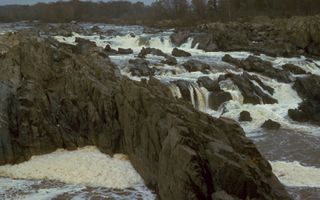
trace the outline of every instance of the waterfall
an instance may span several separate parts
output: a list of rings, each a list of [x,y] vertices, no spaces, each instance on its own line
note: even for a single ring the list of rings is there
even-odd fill
[[[182,95],[180,90],[179,87],[174,84],[169,84],[169,88],[172,93],[172,94],[174,97],[180,99],[178,98],[182,98]]]

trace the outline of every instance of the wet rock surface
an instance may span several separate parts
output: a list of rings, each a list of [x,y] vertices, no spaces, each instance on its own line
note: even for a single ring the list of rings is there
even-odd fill
[[[243,111],[240,113],[239,120],[240,121],[252,121],[252,118],[249,112],[247,111]]]
[[[249,56],[248,58],[241,60],[236,59],[231,57],[230,55],[225,55],[222,60],[229,63],[236,65],[236,66],[245,70],[249,72],[254,72],[259,73],[268,77],[273,78],[281,82],[290,82],[291,80],[288,71],[278,69],[274,68],[271,62],[265,61],[260,58],[253,56]]]
[[[204,76],[199,78],[198,78],[197,82],[199,85],[200,86],[206,88],[208,91],[213,92],[219,92],[223,90],[220,89],[219,82],[217,80],[213,80],[206,76]]]
[[[269,130],[276,130],[280,129],[281,125],[279,123],[269,119],[270,120],[265,121],[262,125],[261,127]]]
[[[118,48],[118,54],[132,54],[133,52],[133,50],[129,48],[126,49],[122,48]]]
[[[227,74],[219,77],[220,82],[221,81],[230,79],[237,86],[241,92],[243,97],[244,98],[243,103],[248,104],[262,104],[260,103],[269,104],[273,104],[278,102],[277,100],[272,97],[271,96],[268,92],[264,92],[264,91],[260,89],[264,87],[267,88],[262,82],[257,82],[257,86],[253,81],[258,80],[258,78],[253,76],[252,78],[249,74],[248,74],[244,72],[240,75],[234,74]],[[261,86],[259,88],[258,85],[259,85]]]
[[[140,52],[138,56],[138,57],[143,58],[144,58],[148,55],[150,54],[153,55],[162,57],[165,59],[161,62],[164,64],[172,65],[176,65],[177,64],[177,60],[173,57],[163,52],[159,49],[153,48],[148,47],[146,48],[143,47]]]
[[[294,74],[299,74],[297,75],[302,74],[306,74],[306,71],[295,65],[291,64],[286,64],[282,66],[282,70],[283,69]]]
[[[210,65],[207,64],[207,63],[197,60],[191,59],[181,65],[184,67],[185,67],[186,70],[190,72],[197,72],[195,71],[205,72],[205,71],[210,69]]]
[[[177,48],[174,48],[172,52],[172,55],[176,57],[189,57],[192,55],[190,53]]]
[[[143,59],[132,59],[128,61],[130,62],[129,63],[127,67],[128,71],[134,76],[150,76],[154,75],[155,71],[155,69],[149,67],[149,62]]]
[[[214,110],[218,110],[221,105],[225,102],[230,101],[228,100],[232,100],[232,97],[230,93],[228,92],[221,91],[217,93],[211,93],[209,96],[209,108],[213,109]]]
[[[311,122],[320,125],[320,77],[315,75],[311,75],[303,78],[298,78],[294,84],[293,88],[294,87],[298,93],[298,94],[303,100],[303,102],[299,105],[298,109],[289,109],[288,114],[293,120],[301,122]]]
[[[0,94],[3,98],[0,103],[1,114],[7,117],[7,125],[1,123],[0,146],[0,164],[15,163],[27,160],[33,155],[49,153],[60,147],[71,150],[87,145],[95,145],[104,153],[112,154],[120,152],[128,154],[133,165],[144,179],[146,184],[156,190],[160,199],[211,199],[215,198],[246,199],[290,199],[284,188],[273,174],[270,165],[260,154],[253,143],[246,137],[241,127],[235,121],[223,118],[217,119],[196,110],[191,105],[173,98],[168,88],[155,79],[141,82],[135,82],[121,75],[117,67],[106,57],[102,56],[98,50],[90,44],[84,43],[88,51],[77,51],[74,47],[34,36],[18,39],[19,43],[8,51],[6,57],[0,59],[1,81]],[[146,64],[141,60],[134,60],[131,64]]]

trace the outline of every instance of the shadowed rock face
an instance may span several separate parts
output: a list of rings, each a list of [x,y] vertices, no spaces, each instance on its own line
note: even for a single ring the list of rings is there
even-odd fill
[[[299,78],[296,80],[293,87],[296,89],[299,95],[303,100],[304,101],[300,104],[298,109],[290,109],[288,112],[289,115],[293,120],[303,122],[310,122],[315,124],[320,125],[320,77],[315,75],[310,75],[310,76]]]
[[[21,39],[20,44],[10,49],[4,58],[0,59],[1,80],[0,89],[1,100],[0,105],[1,119],[0,146],[0,164],[21,162],[29,159],[32,155],[49,153],[59,148],[65,148],[71,150],[87,145],[96,145],[102,152],[111,154],[119,152],[128,154],[133,165],[151,188],[155,189],[160,199],[215,199],[222,196],[232,199],[290,199],[287,193],[272,172],[269,164],[260,154],[253,143],[247,138],[239,125],[232,120],[224,119],[217,119],[196,110],[190,105],[172,97],[170,91],[156,79],[151,78],[148,82],[135,82],[121,76],[117,68],[109,60],[93,50],[89,54],[73,52],[70,46],[43,39],[29,37],[29,39]]]
[[[280,70],[273,67],[271,62],[262,60],[263,59],[253,56],[249,56],[248,58],[240,60],[234,58],[227,54],[227,55],[224,56],[222,60],[250,72],[254,72],[259,73],[268,77],[273,78],[281,82],[290,82],[291,80],[289,76],[289,72],[284,70]]]

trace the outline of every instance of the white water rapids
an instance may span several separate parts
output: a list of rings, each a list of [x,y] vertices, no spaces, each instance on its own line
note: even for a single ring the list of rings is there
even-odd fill
[[[190,101],[196,108],[213,116],[218,117],[223,116],[238,120],[240,111],[249,111],[252,117],[253,122],[239,122],[249,137],[253,139],[259,147],[260,142],[272,140],[272,145],[264,149],[261,144],[261,150],[271,161],[274,172],[283,184],[291,188],[320,188],[320,145],[306,145],[313,140],[319,141],[320,135],[319,127],[304,123],[295,122],[288,117],[288,109],[297,108],[302,101],[290,83],[282,83],[270,78],[254,73],[250,73],[259,77],[265,85],[272,87],[274,91],[273,98],[278,100],[278,104],[263,104],[255,105],[243,103],[243,97],[238,87],[229,80],[219,84],[222,90],[229,92],[232,96],[232,100],[228,101],[216,111],[209,108],[208,103],[209,91],[198,85],[197,81],[199,77],[206,76],[216,81],[219,76],[228,73],[238,74],[242,72],[230,64],[222,62],[222,58],[225,54],[229,54],[233,57],[242,59],[248,57],[252,53],[244,52],[205,52],[192,46],[193,38],[189,38],[186,43],[178,47],[192,54],[191,58],[177,58],[178,66],[172,66],[158,63],[164,58],[150,55],[145,58],[151,63],[151,67],[159,69],[155,77],[167,85],[177,99],[182,97],[180,89],[171,81],[184,80],[189,82]],[[72,153],[73,157],[69,159],[70,152],[60,152],[36,158],[18,166],[8,166],[0,167],[0,173],[13,178],[42,179],[46,178],[72,184],[83,184],[114,188],[126,188],[141,184],[141,179],[132,168],[128,161],[113,160],[109,157],[102,158],[95,154],[86,158],[82,157],[84,152],[80,150]],[[159,49],[170,55],[174,45],[169,41],[172,30],[151,34],[143,32],[143,28],[138,26],[112,26],[99,24],[102,30],[113,29],[119,33],[115,35],[95,35],[87,36],[74,33],[72,37],[55,36],[58,41],[74,45],[76,37],[84,38],[95,42],[99,46],[104,47],[109,44],[113,49],[124,48],[131,48],[134,53],[129,55],[115,55],[110,57],[119,67],[123,74],[138,82],[142,77],[134,77],[125,69],[129,59],[134,59],[143,47],[150,47]],[[289,58],[277,58],[261,55],[258,57],[272,62],[275,68],[280,68],[282,64],[292,63],[313,74],[320,75],[320,61],[311,61],[303,57]],[[264,121],[271,119],[280,123],[283,131],[287,138],[293,136],[304,141],[297,146],[289,140],[277,141],[280,133],[270,133],[260,128]],[[220,67],[217,71],[212,71],[208,73],[186,71],[180,64],[190,59],[200,60],[211,65],[216,65]],[[90,162],[95,164],[89,167],[97,174],[88,174],[84,177],[76,177],[71,173],[79,173],[83,175],[90,170],[80,168],[74,172],[66,165],[81,162],[84,167]],[[0,179],[0,198],[4,187],[15,188],[15,184],[28,185],[28,181],[16,182],[10,179]],[[273,144],[279,146],[281,154],[268,157],[272,152]],[[106,174],[99,174],[99,169],[106,167],[115,171]],[[301,155],[297,152],[288,152],[292,147],[299,151],[302,147],[308,155]],[[142,195],[144,199],[154,198],[151,193],[147,191]],[[60,163],[67,166],[53,166],[65,159],[71,161]],[[4,181],[8,181],[8,186],[2,186]],[[36,163],[37,159],[41,159],[42,164]],[[64,186],[68,190],[75,186]],[[89,159],[98,158],[97,162]],[[296,194],[297,199],[301,198]]]

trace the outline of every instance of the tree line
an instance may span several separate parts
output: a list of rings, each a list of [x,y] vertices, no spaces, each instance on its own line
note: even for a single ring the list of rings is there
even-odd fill
[[[30,6],[13,5],[7,6],[0,6],[0,22],[10,22],[26,20],[38,20],[44,22],[69,22],[73,20],[77,21],[90,22],[120,23],[135,24],[153,24],[156,22],[172,20],[189,23],[196,23],[204,21],[227,21],[240,19],[244,19],[255,16],[283,17],[287,17],[299,15],[312,15],[320,13],[320,0],[225,0],[157,0],[150,5],[146,5],[141,2],[133,3],[126,1],[120,1],[100,2],[96,3],[88,1],[70,0],[72,1],[60,1],[48,4],[40,3]]]

